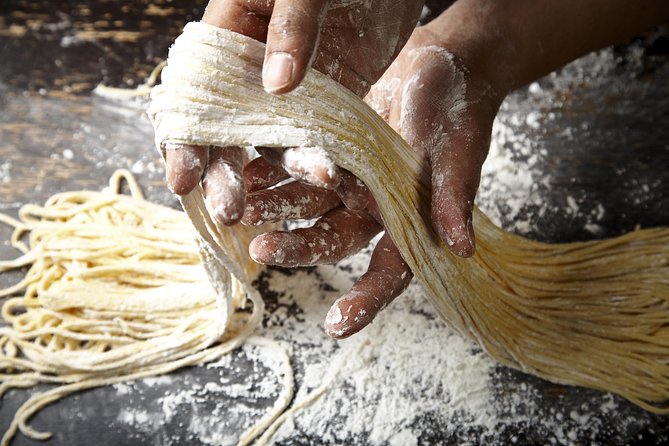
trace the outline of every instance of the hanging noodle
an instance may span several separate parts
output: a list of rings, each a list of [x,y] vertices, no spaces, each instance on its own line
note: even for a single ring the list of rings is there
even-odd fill
[[[333,81],[311,70],[302,86],[290,95],[274,96],[263,92],[260,76],[264,47],[251,39],[201,23],[189,24],[170,52],[162,85],[154,89],[150,115],[155,125],[158,148],[167,142],[222,146],[321,146],[329,150],[338,163],[363,179],[375,194],[388,231],[441,314],[458,330],[476,340],[499,362],[556,382],[587,386],[614,392],[650,411],[668,414],[669,386],[669,229],[661,228],[635,231],[617,238],[594,242],[547,245],[502,232],[476,209],[474,221],[478,235],[478,252],[470,261],[453,257],[432,232],[429,220],[429,177],[411,149],[365,104]],[[223,227],[211,219],[200,185],[181,201],[187,215],[146,201],[128,172],[116,172],[102,193],[85,191],[56,194],[42,207],[27,205],[20,210],[19,221],[0,214],[0,220],[16,228],[10,242],[24,254],[16,260],[0,262],[0,272],[29,266],[25,279],[1,291],[0,296],[10,296],[1,310],[7,326],[0,327],[0,396],[5,390],[50,383],[56,386],[31,397],[18,410],[1,443],[6,446],[18,429],[36,440],[51,435],[33,430],[27,423],[30,417],[47,405],[75,391],[155,375],[218,358],[246,341],[266,347],[280,356],[284,389],[267,415],[240,437],[240,444],[248,444],[266,429],[262,444],[288,416],[319,397],[332,382],[327,381],[282,416],[293,395],[292,371],[286,353],[272,341],[250,336],[262,318],[262,299],[248,286],[260,270],[245,253],[248,240],[269,228]],[[131,197],[119,193],[122,178],[129,182]]]
[[[389,126],[360,99],[328,77],[311,69],[299,88],[289,94],[276,96],[264,92],[260,75],[265,46],[253,39],[202,23],[190,23],[171,49],[161,85],[153,89],[149,113],[156,131],[156,146],[168,143],[218,146],[288,147],[292,146],[325,147],[339,165],[353,172],[366,183],[375,196],[386,227],[407,262],[444,318],[457,330],[477,341],[488,353],[502,363],[558,383],[586,386],[613,392],[650,411],[667,414],[669,398],[669,228],[636,230],[620,237],[600,241],[549,245],[528,240],[498,229],[476,208],[473,221],[478,235],[477,253],[471,260],[454,257],[433,232],[430,222],[430,175],[410,147]],[[196,190],[184,199],[185,204],[201,199],[201,190]],[[188,213],[196,225],[205,213],[200,207],[198,213]]]
[[[162,70],[166,65],[166,61],[162,61],[153,69],[144,83],[135,88],[131,89],[125,88],[111,87],[101,84],[97,85],[93,92],[95,94],[101,97],[114,100],[121,99],[148,97],[150,94],[152,89],[156,84]]]
[[[278,417],[291,401],[293,393],[292,371],[286,351],[271,340],[250,336],[262,320],[263,303],[256,292],[244,292],[247,285],[228,275],[231,293],[223,297],[225,307],[222,311],[199,258],[195,232],[188,218],[181,212],[146,201],[133,177],[126,171],[117,171],[111,178],[109,188],[102,192],[84,191],[61,193],[50,198],[44,206],[26,205],[19,212],[19,221],[0,214],[0,221],[13,226],[12,245],[24,253],[18,259],[0,262],[0,272],[29,266],[26,276],[18,283],[0,291],[0,297],[9,296],[2,308],[2,318],[7,325],[0,327],[0,397],[7,389],[32,387],[42,383],[56,384],[52,389],[31,396],[18,410],[1,443],[8,446],[17,429],[33,439],[47,439],[51,434],[34,430],[27,424],[30,417],[47,405],[75,391],[167,373],[181,367],[200,364],[216,359],[246,342],[257,345],[278,356],[282,378],[282,390],[272,408],[257,424],[241,436],[240,444],[248,444]],[[120,194],[122,180],[127,181],[131,196]],[[28,243],[21,241],[27,235]]]

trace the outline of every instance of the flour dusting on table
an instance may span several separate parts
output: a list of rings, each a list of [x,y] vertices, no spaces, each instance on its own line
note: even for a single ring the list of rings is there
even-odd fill
[[[571,445],[587,440],[611,440],[611,445],[649,421],[643,414],[611,427],[608,417],[618,409],[618,398],[584,389],[582,399],[563,399],[561,387],[499,366],[472,343],[451,331],[427,302],[420,287],[414,281],[405,294],[379,315],[372,325],[346,341],[333,341],[323,333],[322,322],[331,302],[352,284],[365,270],[369,257],[369,250],[347,260],[337,267],[323,267],[297,271],[273,270],[261,277],[259,285],[267,299],[268,312],[261,335],[270,335],[289,349],[296,374],[297,392],[295,402],[325,382],[333,372],[339,371],[329,391],[313,405],[298,412],[275,433],[273,445],[312,444],[398,445],[405,446],[443,442],[455,444],[528,444],[541,440],[544,444]],[[169,376],[115,386],[116,392],[129,400],[150,391],[159,394],[152,411],[129,404],[118,416],[114,423],[131,427],[143,439],[154,426],[172,426],[172,434],[153,439],[156,445],[200,444],[205,445],[235,445],[240,434],[262,416],[279,392],[278,366],[262,347],[248,345],[215,363],[204,366],[202,376]]]
[[[329,391],[317,403],[296,413],[274,434],[275,445],[329,444],[370,445],[468,444],[474,445],[543,444],[567,445],[584,444],[616,445],[646,439],[657,445],[667,440],[646,427],[657,418],[639,410],[625,419],[615,416],[625,403],[613,396],[592,390],[565,388],[497,365],[472,343],[450,331],[427,302],[420,287],[413,283],[404,295],[378,316],[372,325],[351,339],[337,342],[327,338],[320,327],[332,301],[344,292],[364,272],[369,258],[369,250],[336,266],[294,271],[273,270],[261,277],[259,285],[267,301],[267,313],[262,333],[280,341],[289,350],[296,371],[297,403],[326,380],[343,363]],[[477,202],[497,223],[520,234],[536,234],[538,219],[558,214],[572,219],[593,236],[600,236],[600,225],[608,210],[600,203],[586,206],[582,196],[567,193],[558,204],[544,201],[555,180],[547,167],[551,155],[536,142],[547,122],[561,119],[555,109],[560,107],[543,82],[535,83],[505,101],[494,127],[490,156],[485,166]],[[130,406],[120,413],[115,423],[139,430],[155,427],[155,420],[177,426],[170,435],[156,438],[154,444],[175,445],[182,444],[235,445],[241,432],[260,418],[279,392],[277,370],[260,347],[246,346],[217,363],[205,367],[215,378],[169,377],[170,384],[146,381],[116,386],[116,391],[124,397],[146,391],[147,386],[164,388],[152,412]],[[591,65],[595,74],[608,70],[613,60],[611,51],[604,51],[572,66],[564,76],[547,79],[557,85],[596,81],[598,76],[585,74],[583,67]],[[572,141],[582,137],[589,124],[564,128],[564,136]],[[518,104],[532,100],[553,106],[527,113]],[[239,376],[251,368],[252,372],[245,379]]]

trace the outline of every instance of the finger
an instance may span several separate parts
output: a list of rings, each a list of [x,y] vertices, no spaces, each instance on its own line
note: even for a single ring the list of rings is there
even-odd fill
[[[208,158],[208,147],[201,146],[174,144],[165,144],[166,177],[168,186],[172,191],[178,195],[185,195],[192,191],[199,183],[202,177]]]
[[[350,172],[344,169],[340,169],[340,176],[341,180],[339,185],[336,189],[337,193],[346,207],[353,210],[361,210],[366,209],[370,202],[371,194],[369,190],[363,182]]]
[[[270,163],[263,157],[258,157],[247,164],[244,168],[243,172],[244,182],[247,192],[251,193],[271,187],[291,177],[286,173],[284,169],[277,167]]]
[[[327,334],[334,338],[346,338],[356,333],[372,322],[376,315],[406,289],[413,276],[408,266],[404,261],[387,232],[379,241],[372,255],[368,270],[353,286],[349,292],[337,300],[329,310],[325,320],[324,327]]]
[[[244,2],[237,0],[210,0],[203,15],[202,21],[209,24],[243,34],[260,41],[265,41],[269,19],[269,15],[271,11],[271,5],[263,5],[262,2]]]
[[[475,237],[472,218],[474,202],[480,180],[481,169],[487,155],[490,143],[491,128],[495,113],[492,109],[475,104],[466,111],[467,117],[462,119],[461,124],[449,131],[449,137],[436,140],[430,155],[432,167],[432,188],[431,217],[435,230],[453,253],[461,257],[471,257],[475,252]]]
[[[432,170],[432,192],[431,217],[435,230],[453,253],[462,257],[471,257],[475,251],[475,241],[472,220],[472,210],[480,176],[480,169],[487,153],[492,122],[494,113],[487,101],[473,100],[466,95],[476,90],[479,86],[465,83],[468,75],[457,58],[442,49],[427,47],[414,51],[411,66],[414,74],[405,84],[398,120],[401,134],[412,147],[429,160]],[[435,90],[442,93],[435,96]]]
[[[271,18],[268,27],[266,51],[263,67],[263,84],[266,91],[275,94],[287,93],[299,85],[311,63],[314,52],[317,45],[321,23],[326,13],[327,0],[276,0]]]
[[[240,148],[232,147],[215,147],[210,150],[210,160],[204,178],[203,184],[206,197],[214,218],[220,223],[226,225],[232,225],[236,223],[242,218],[245,204],[245,189],[242,177],[243,157],[243,152]]]
[[[336,165],[326,150],[315,147],[309,147],[287,148],[285,149],[277,148],[260,147],[255,149],[270,163],[285,170],[290,176],[300,181],[319,187],[330,189],[334,189],[340,184],[341,178],[340,170]]]
[[[472,221],[472,212],[476,193],[479,184],[481,168],[484,156],[480,156],[476,151],[481,151],[483,147],[487,147],[487,141],[481,141],[482,138],[456,134],[451,136],[451,143],[449,148],[436,152],[432,160],[432,191],[431,216],[434,227],[439,235],[453,253],[462,257],[471,257],[475,251],[475,238]]]
[[[285,220],[306,219],[316,218],[339,206],[341,202],[336,192],[310,186],[297,182],[292,182],[277,188],[262,190],[246,196],[246,206],[242,222],[247,225],[258,225],[268,222],[275,222]]]
[[[289,232],[279,231],[267,233],[256,237],[249,246],[249,252],[252,259],[259,263],[288,267],[305,266],[312,266],[320,264],[331,264],[355,253],[367,245],[372,238],[382,229],[369,214],[361,211],[354,211],[340,207],[324,215],[313,227],[298,229]]]

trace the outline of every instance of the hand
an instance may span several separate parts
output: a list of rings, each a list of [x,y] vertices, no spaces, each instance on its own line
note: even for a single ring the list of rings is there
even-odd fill
[[[480,168],[488,148],[491,126],[499,101],[492,93],[488,83],[469,74],[463,63],[444,49],[433,45],[434,36],[419,27],[384,75],[372,88],[366,99],[404,138],[432,164],[434,181],[433,214],[435,226],[455,255],[472,256],[474,248],[471,220],[472,204],[478,183]],[[347,208],[341,207],[334,192],[293,183],[273,189],[261,190],[271,185],[252,180],[259,178],[284,178],[288,176],[259,158],[248,165],[245,173],[251,193],[243,220],[244,224],[259,224],[266,221],[321,217],[313,227],[290,232],[278,231],[261,235],[250,244],[251,257],[261,263],[285,266],[305,266],[334,263],[362,249],[382,229],[374,201],[365,186],[349,173],[344,172],[344,179],[336,191]],[[354,334],[372,321],[376,314],[404,290],[412,278],[412,274],[388,234],[384,234],[374,250],[368,270],[349,291],[333,304],[326,318],[325,329],[330,336],[341,338]]]
[[[472,222],[472,210],[479,183],[481,168],[488,151],[493,120],[503,97],[492,86],[464,61],[437,43],[440,39],[426,27],[417,29],[396,60],[371,90],[366,100],[425,160],[432,170],[432,188],[431,213],[434,229],[454,254],[461,257],[471,257],[475,251],[475,240]]]
[[[541,77],[588,52],[626,39],[669,20],[669,3],[661,0],[642,0],[632,3],[622,0],[596,0],[585,2],[574,0],[491,2],[484,0],[458,0],[437,18],[425,26],[417,29],[394,63],[370,92],[368,101],[403,137],[413,148],[423,155],[432,168],[432,222],[436,231],[454,254],[464,257],[474,255],[475,241],[471,217],[482,165],[488,152],[492,123],[503,98],[513,90]]]
[[[251,242],[249,249],[251,257],[259,263],[291,267],[336,263],[365,247],[382,229],[375,203],[366,187],[350,173],[343,171],[343,180],[336,192],[304,184],[296,181],[270,189],[275,184],[288,176],[280,167],[271,164],[264,158],[256,158],[245,167],[244,176],[248,191],[247,204],[242,223],[250,225],[287,220],[320,218],[313,227],[288,231],[276,231],[260,235]],[[348,293],[338,299],[332,306],[325,320],[325,330],[332,337],[345,338],[359,331],[371,322],[379,311],[387,305],[404,290],[411,280],[412,274],[388,235],[384,234],[375,247],[367,272],[356,282]],[[342,200],[348,205],[342,206]]]
[[[349,89],[362,96],[385,70],[411,34],[422,8],[423,0],[373,0],[369,2],[343,2],[343,6],[324,0],[212,0],[205,11],[204,22],[250,36],[267,44],[263,73],[263,81],[266,91],[275,94],[286,93],[297,87],[313,60],[315,68],[327,74]],[[186,195],[201,181],[214,218],[222,224],[229,225],[237,223],[243,215],[246,192],[242,176],[242,168],[245,163],[244,152],[238,147],[165,146],[168,185],[177,194]],[[322,148],[290,148],[285,150],[257,148],[261,154],[268,156],[294,178],[328,189],[334,189],[340,184],[342,174]]]

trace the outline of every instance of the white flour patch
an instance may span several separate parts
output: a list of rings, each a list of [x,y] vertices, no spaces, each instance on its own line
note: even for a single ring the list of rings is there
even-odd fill
[[[0,164],[0,182],[4,183],[8,183],[10,182],[12,178],[11,174],[12,162],[8,160],[1,163]]]
[[[295,405],[338,372],[329,390],[313,404],[295,413],[276,432],[272,444],[375,445],[464,444],[509,444],[515,441],[519,444],[545,444],[568,445],[598,438],[609,430],[624,432],[644,423],[643,417],[625,420],[612,427],[606,423],[618,410],[618,399],[592,391],[576,403],[549,395],[545,388],[560,388],[499,366],[473,343],[450,330],[427,301],[421,287],[413,282],[404,295],[379,314],[371,326],[352,338],[342,341],[331,340],[323,332],[322,323],[332,302],[348,288],[366,269],[370,254],[368,250],[343,262],[337,267],[323,267],[286,273],[279,271],[263,276],[260,281],[268,306],[264,327],[259,334],[272,337],[289,350],[296,377]],[[280,365],[261,347],[245,345],[241,350],[185,375],[172,375],[114,387],[123,398],[129,398],[128,389],[141,394],[157,393],[149,411],[146,405],[122,410],[116,422],[138,431],[156,428],[153,444],[176,446],[188,442],[206,445],[235,445],[242,434],[265,414],[280,392]],[[160,426],[172,426],[166,435]]]
[[[481,184],[477,198],[477,205],[498,225],[517,233],[526,234],[532,230],[532,220],[536,215],[541,216],[547,209],[545,202],[546,191],[551,187],[551,177],[543,169],[546,151],[538,149],[535,141],[525,133],[515,131],[522,124],[523,116],[517,113],[503,121],[498,118],[494,121],[490,151],[482,169]],[[533,207],[534,213],[522,212],[528,207]],[[506,103],[502,105],[502,113],[508,105]]]

